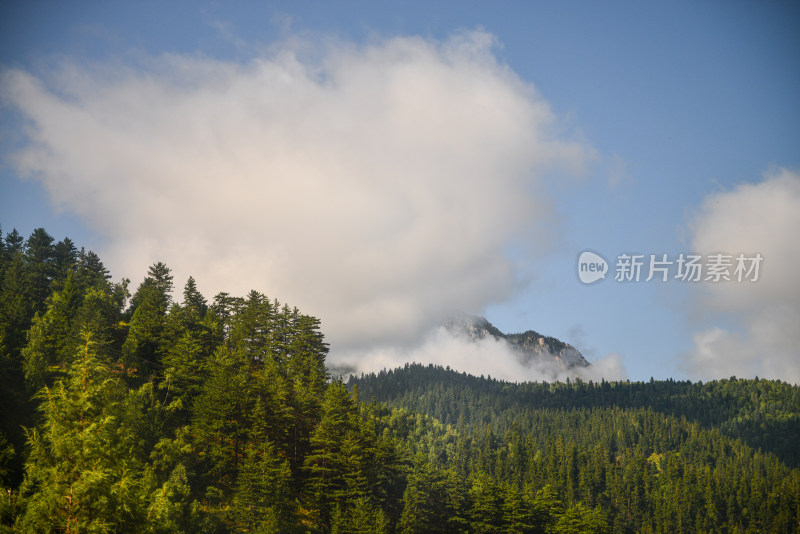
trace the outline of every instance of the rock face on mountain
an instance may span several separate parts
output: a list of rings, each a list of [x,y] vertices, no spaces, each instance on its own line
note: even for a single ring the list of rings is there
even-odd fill
[[[521,333],[505,334],[483,317],[467,315],[459,315],[444,323],[444,328],[457,335],[464,335],[469,339],[475,341],[491,337],[501,342],[507,343],[523,364],[530,366],[553,365],[564,371],[577,367],[588,367],[590,364],[575,347],[555,338],[542,335],[532,330]]]

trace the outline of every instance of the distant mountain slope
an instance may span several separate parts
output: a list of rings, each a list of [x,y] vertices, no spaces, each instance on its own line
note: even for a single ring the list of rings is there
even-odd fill
[[[696,422],[705,428],[717,430],[723,434],[742,441],[751,447],[773,453],[790,467],[800,467],[800,387],[778,381],[741,379],[734,378],[710,382],[668,381],[631,382],[511,383],[493,379],[485,379],[431,365],[408,364],[403,368],[350,378],[350,385],[357,384],[363,399],[374,398],[391,406],[427,414],[446,424],[492,424],[498,433],[505,433],[514,422],[528,417],[537,410],[563,410],[619,408],[625,410],[646,408],[669,416]]]
[[[575,347],[553,337],[543,335],[531,330],[521,333],[505,334],[483,317],[463,314],[452,318],[443,324],[450,332],[459,335],[464,335],[471,340],[478,340],[491,337],[507,344],[518,357],[521,363],[528,366],[539,364],[553,364],[558,368],[563,371],[578,367],[588,367],[590,364]]]
[[[433,473],[419,478],[409,477],[409,496],[419,493],[425,508],[414,509],[419,514],[448,502],[453,510],[459,506],[445,490],[432,494],[430,487],[457,488],[458,480],[481,481],[467,492],[473,503],[502,501],[497,484],[510,484],[524,494],[526,488],[550,488],[567,503],[578,503],[600,515],[596,526],[569,527],[563,522],[554,528],[510,529],[474,529],[470,532],[722,532],[797,532],[800,516],[800,471],[797,467],[800,448],[800,387],[776,381],[728,379],[706,383],[651,381],[647,383],[605,382],[510,383],[488,378],[479,378],[441,367],[410,364],[401,368],[349,380],[361,399],[371,399],[370,410],[381,415],[384,433],[400,438],[415,455],[417,473]],[[453,489],[450,495],[463,495],[466,491]],[[535,498],[527,506],[537,508]]]

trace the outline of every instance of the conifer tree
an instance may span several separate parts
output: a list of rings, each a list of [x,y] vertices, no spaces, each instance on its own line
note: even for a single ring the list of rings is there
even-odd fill
[[[40,392],[42,423],[39,429],[31,431],[29,438],[31,452],[26,465],[27,477],[22,490],[28,494],[26,510],[18,525],[24,532],[140,532],[144,512],[139,491],[141,467],[135,429],[126,427],[125,400],[128,390],[119,376],[113,373],[104,352],[104,346],[96,342],[92,333],[83,331],[81,347],[65,379],[58,381],[53,388],[46,387]]]
[[[194,278],[190,276],[185,285],[183,295],[183,307],[188,310],[190,314],[194,315],[198,319],[202,319],[205,315],[208,307],[206,300],[198,290]]]
[[[292,327],[292,336],[287,348],[288,356],[286,364],[288,377],[292,386],[292,401],[291,456],[294,464],[299,465],[302,458],[308,454],[310,447],[309,438],[314,427],[320,419],[322,400],[328,375],[325,365],[325,359],[328,349],[319,330],[319,320],[302,314],[295,308],[290,314],[290,323]]]
[[[354,500],[346,502],[337,506],[331,520],[331,534],[387,534],[391,532],[389,518],[381,508],[375,505],[366,497],[361,497]]]
[[[470,527],[468,520],[464,515],[463,497],[467,490],[454,471],[433,465],[418,453],[413,471],[408,477],[408,483],[403,497],[404,505],[397,530],[403,534],[468,532]]]
[[[94,251],[87,251],[82,248],[78,255],[77,266],[77,280],[79,285],[86,288],[91,287],[98,287],[105,288],[111,277],[109,272],[100,259]]]
[[[147,520],[148,532],[155,534],[193,534],[200,531],[201,520],[197,501],[191,500],[191,487],[187,471],[182,462],[178,463],[163,484],[150,494],[147,499],[150,503],[147,512]]]
[[[0,286],[0,357],[9,360],[9,365],[18,365],[21,348],[26,344],[25,332],[29,327],[34,311],[34,303],[31,298],[28,283],[28,279],[21,253],[11,249]]]
[[[23,250],[24,239],[20,233],[14,228],[11,233],[7,234],[4,240],[4,253],[7,258],[15,256],[17,254],[21,254]]]
[[[237,511],[239,524],[250,531],[261,532],[280,532],[280,526],[287,527],[294,522],[291,513],[291,472],[287,461],[277,456],[275,448],[270,441],[265,439],[248,444],[245,449],[245,458],[237,479],[237,486],[234,501]]]
[[[60,373],[65,372],[75,353],[79,341],[73,323],[78,308],[83,300],[83,295],[73,282],[74,277],[68,276],[61,291],[57,291],[50,297],[46,311],[41,315],[37,315],[32,322],[27,346],[22,351],[26,378],[34,392],[46,385],[52,385],[52,380]]]
[[[28,291],[35,311],[44,312],[45,302],[51,291],[51,285],[56,275],[53,239],[43,228],[37,228],[31,234],[25,244],[23,256],[27,278]]]
[[[502,516],[504,520],[504,527],[502,531],[506,534],[522,534],[534,531],[534,525],[531,511],[532,503],[526,498],[526,494],[514,487],[506,486],[504,489],[504,495],[502,507]]]
[[[345,386],[338,380],[328,386],[323,399],[321,419],[310,437],[311,452],[305,457],[305,469],[308,474],[306,485],[311,502],[320,515],[320,522],[328,524],[336,505],[344,503],[347,499],[361,496],[366,481],[361,467],[363,459],[358,446],[360,435],[356,407]]]
[[[600,510],[587,508],[580,503],[576,503],[568,508],[565,512],[558,517],[553,528],[553,532],[561,534],[603,534],[609,531],[608,526]]]
[[[168,276],[168,269],[165,275],[160,263],[150,269],[152,274],[155,270],[161,278],[160,282],[152,276],[148,276],[138,289],[132,301],[133,314],[130,321],[128,334],[122,347],[125,365],[133,375],[146,379],[152,375],[160,366],[160,347],[167,314],[167,308],[170,296],[164,291],[171,286],[171,277],[168,278],[169,283],[165,282],[164,276]]]
[[[66,278],[69,274],[74,272],[77,266],[78,256],[78,252],[73,241],[69,238],[65,238],[53,247],[53,255],[52,255],[55,289],[60,289]]]
[[[21,453],[24,449],[25,437],[22,427],[32,425],[33,410],[30,401],[30,392],[26,385],[21,352],[26,343],[26,332],[29,328],[33,314],[34,306],[29,294],[26,271],[23,259],[23,239],[15,230],[6,237],[3,249],[4,263],[0,280],[0,434],[4,435],[13,448],[15,458],[8,477],[13,486],[17,486],[22,476]]]
[[[491,532],[497,532],[503,527],[503,503],[501,490],[488,474],[478,473],[472,477],[469,495],[471,504],[470,513],[471,530],[476,533]]]
[[[180,400],[183,422],[188,424],[188,417],[195,399],[201,391],[203,381],[208,376],[210,361],[215,345],[213,326],[207,319],[196,322],[187,320],[187,310],[173,306],[173,310],[167,319],[162,354],[162,379],[159,386],[167,398]]]
[[[121,305],[117,298],[101,287],[80,287],[76,281],[78,275],[71,271],[65,280],[61,289],[53,292],[47,301],[47,310],[41,315],[37,314],[34,318],[28,336],[28,343],[22,352],[26,377],[34,392],[44,385],[52,385],[53,379],[66,371],[73,359],[80,341],[80,332],[85,331],[93,332],[96,339],[110,343],[116,339],[116,330],[120,317]]]

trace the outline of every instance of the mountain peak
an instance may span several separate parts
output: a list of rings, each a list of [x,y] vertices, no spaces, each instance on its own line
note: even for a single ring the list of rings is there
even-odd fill
[[[528,330],[522,333],[507,334],[502,332],[484,317],[465,314],[459,314],[442,324],[449,331],[457,335],[465,336],[470,340],[476,342],[483,339],[492,338],[508,345],[522,364],[528,366],[552,364],[564,371],[577,367],[588,367],[590,364],[576,348],[554,337],[542,335],[533,330]]]

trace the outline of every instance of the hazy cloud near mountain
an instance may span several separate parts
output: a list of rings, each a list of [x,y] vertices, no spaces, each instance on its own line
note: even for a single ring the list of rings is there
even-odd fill
[[[763,258],[757,282],[741,282],[701,283],[697,287],[695,318],[701,320],[714,319],[720,323],[694,334],[695,347],[685,357],[686,368],[693,377],[704,379],[732,376],[772,378],[800,383],[800,328],[800,281],[798,277],[800,262],[800,242],[797,235],[800,224],[800,173],[779,169],[767,173],[762,182],[742,185],[731,191],[709,195],[691,225],[693,250],[705,254],[717,253],[754,255],[759,252]],[[730,330],[731,323],[738,326],[739,330]]]
[[[407,343],[451,311],[479,312],[489,303],[505,300],[531,273],[520,267],[557,235],[557,220],[541,186],[543,181],[582,172],[593,150],[563,129],[545,101],[496,57],[494,37],[480,32],[456,34],[443,43],[417,38],[380,39],[367,46],[329,42],[322,48],[294,38],[243,64],[176,55],[139,59],[137,64],[80,64],[63,62],[51,71],[34,74],[12,69],[2,73],[0,89],[4,102],[22,112],[29,142],[14,156],[19,172],[43,184],[55,205],[78,216],[106,241],[99,253],[115,275],[140,279],[154,260],[163,261],[173,268],[178,288],[191,273],[207,297],[224,290],[238,295],[254,288],[317,316],[335,350],[354,350],[375,344]]]
[[[531,381],[553,381],[579,378],[586,381],[613,380],[623,380],[628,377],[618,354],[610,354],[595,361],[588,367],[576,367],[569,370],[560,369],[554,361],[526,364],[521,363],[518,355],[504,341],[489,337],[473,340],[457,335],[443,327],[430,329],[417,344],[408,346],[379,346],[336,354],[332,360],[333,365],[347,370],[354,369],[359,373],[377,372],[398,367],[408,362],[449,366],[457,371],[470,373],[476,376],[485,375],[497,379],[516,382]]]

